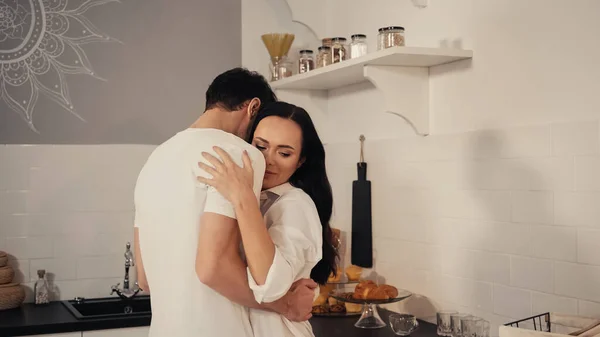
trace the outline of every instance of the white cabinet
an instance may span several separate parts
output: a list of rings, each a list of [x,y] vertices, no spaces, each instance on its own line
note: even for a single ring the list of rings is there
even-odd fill
[[[28,335],[24,337],[30,336],[43,337],[82,337],[82,332],[72,332],[68,333],[51,334],[37,335]]]
[[[84,331],[81,337],[148,337],[149,331],[149,327],[148,326],[144,327],[125,328],[117,329],[97,330],[93,331]]]

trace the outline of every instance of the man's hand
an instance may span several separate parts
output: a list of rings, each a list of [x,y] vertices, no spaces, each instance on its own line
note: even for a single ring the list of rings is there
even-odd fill
[[[314,301],[315,294],[315,290],[319,285],[311,279],[300,279],[292,284],[292,286],[290,290],[283,298],[286,305],[286,309],[282,314],[289,320],[295,322],[300,322],[305,321],[312,317],[312,305]]]

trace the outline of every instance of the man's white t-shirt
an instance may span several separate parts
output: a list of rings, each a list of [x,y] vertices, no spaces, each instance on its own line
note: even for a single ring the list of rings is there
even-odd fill
[[[229,300],[199,281],[195,271],[195,260],[199,235],[200,218],[203,212],[212,212],[235,218],[233,206],[213,188],[197,181],[196,176],[211,177],[197,166],[199,161],[209,164],[202,156],[203,151],[217,156],[211,147],[218,146],[227,151],[235,162],[241,166],[243,149],[247,151],[251,158],[254,171],[254,190],[258,200],[265,168],[264,156],[256,148],[232,134],[216,129],[199,129],[190,128],[178,133],[155,149],[140,172],[135,189],[135,225],[138,229],[141,253],[151,293],[152,318],[149,337],[177,336],[182,337],[222,336],[251,337],[252,333],[247,308]]]

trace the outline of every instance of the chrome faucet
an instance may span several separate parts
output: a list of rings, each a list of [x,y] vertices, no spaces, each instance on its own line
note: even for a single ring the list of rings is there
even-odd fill
[[[125,260],[125,273],[123,285],[123,289],[119,289],[120,283],[116,284],[111,287],[111,295],[116,292],[121,299],[129,299],[137,295],[140,291],[144,291],[139,286],[137,282],[135,282],[135,289],[130,289],[129,271],[130,267],[135,266],[133,254],[131,250],[131,246],[130,242],[126,242],[126,250],[124,254]]]

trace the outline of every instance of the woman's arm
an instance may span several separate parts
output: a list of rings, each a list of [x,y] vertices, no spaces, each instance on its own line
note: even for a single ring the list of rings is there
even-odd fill
[[[261,213],[255,190],[255,176],[251,160],[247,152],[243,152],[243,168],[237,165],[226,151],[218,147],[212,147],[223,161],[222,162],[210,154],[202,153],[203,157],[215,167],[199,162],[199,167],[211,175],[212,179],[199,176],[196,178],[201,182],[213,186],[221,195],[232,203],[240,230],[250,272],[258,284],[264,284],[275,255],[275,246],[269,235]]]
[[[248,155],[244,153],[243,158],[244,166],[240,167],[232,161],[230,155],[215,146],[214,151],[222,158],[223,162],[209,154],[202,154],[214,167],[199,162],[199,167],[209,173],[213,178],[198,177],[198,180],[214,187],[233,204],[238,222],[248,265],[250,287],[259,303],[275,301],[283,296],[289,289],[301,270],[308,265],[312,268],[321,258],[321,226],[316,209],[308,196],[303,195],[291,199],[278,201],[277,206],[282,212],[267,231],[257,199],[253,193],[252,166]]]
[[[290,190],[286,195],[282,196],[270,209],[268,234],[274,248],[273,257],[270,261],[262,256],[264,252],[264,242],[254,236],[252,223],[243,221],[238,223],[241,231],[248,264],[248,281],[256,299],[259,303],[276,301],[285,294],[296,279],[312,269],[322,257],[321,248],[322,243],[319,218],[314,206],[299,193]],[[263,264],[269,268],[263,278],[259,279],[254,275],[261,276],[257,271],[249,269],[253,260],[255,264]],[[242,226],[247,226],[247,232]]]
[[[251,189],[246,188],[240,192],[241,197],[234,205],[235,210],[241,234],[249,270],[255,282],[259,285],[265,284],[270,269],[273,263],[275,255],[275,246],[270,236],[263,219],[258,202]]]

